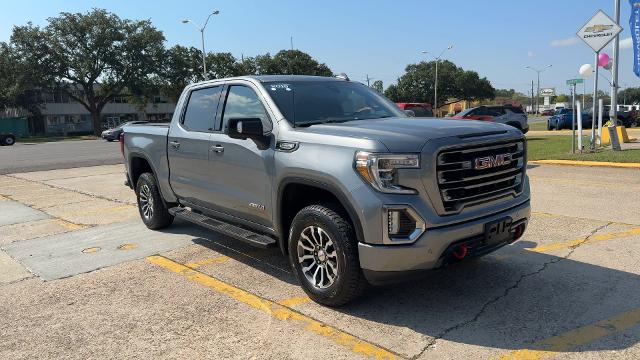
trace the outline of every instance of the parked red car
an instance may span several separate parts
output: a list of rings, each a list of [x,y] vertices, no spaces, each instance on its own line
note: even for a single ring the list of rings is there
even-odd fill
[[[427,103],[395,103],[399,108],[405,111],[410,110],[414,113],[416,117],[433,117],[433,112],[431,104]]]

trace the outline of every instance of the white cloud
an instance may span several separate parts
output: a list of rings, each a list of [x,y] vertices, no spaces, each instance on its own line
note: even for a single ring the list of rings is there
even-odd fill
[[[631,49],[633,44],[632,42],[632,38],[630,37],[622,39],[621,39],[619,43],[619,47],[621,50],[624,49]]]
[[[533,51],[528,51],[527,55],[530,59],[531,58],[535,57],[535,55]]]
[[[576,44],[580,41],[579,40],[576,36],[564,39],[560,39],[551,41],[550,46],[553,47],[562,47],[571,46]]]

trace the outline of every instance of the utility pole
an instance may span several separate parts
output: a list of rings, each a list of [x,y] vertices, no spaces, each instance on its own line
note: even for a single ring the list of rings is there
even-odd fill
[[[438,76],[438,64],[443,55],[447,50],[451,50],[453,47],[453,45],[449,45],[447,48],[442,51],[438,57],[434,57],[435,61],[435,70],[434,91],[434,101],[433,108],[436,118],[438,113],[437,98]],[[429,54],[429,52],[427,51],[422,51],[423,54]]]
[[[613,52],[612,77],[611,98],[611,102],[610,119],[612,119],[612,123],[615,127],[617,116],[617,109],[618,77],[619,55],[619,34],[614,37]],[[620,20],[620,0],[614,0],[614,20],[619,26]]]
[[[375,80],[372,78],[370,78],[368,74],[366,76],[367,86],[370,87],[370,80]]]
[[[208,80],[208,76],[206,68],[206,57],[205,46],[204,31],[211,17],[211,16],[220,14],[218,10],[216,10],[209,14],[204,24],[204,26],[200,27],[191,20],[189,19],[182,20],[182,23],[186,24],[187,23],[191,23],[201,34],[202,57],[203,63],[203,75],[205,80]]]
[[[531,86],[531,112],[533,112],[534,108],[533,106],[534,102],[534,82],[532,79]]]
[[[540,84],[540,73],[544,71],[548,68],[552,67],[552,65],[547,65],[547,66],[541,69],[537,69],[530,66],[525,66],[525,68],[529,69],[536,72],[537,74],[537,85],[536,104],[536,113],[539,114],[539,110]]]
[[[294,50],[293,43],[293,36],[290,36],[290,44],[291,50]]]

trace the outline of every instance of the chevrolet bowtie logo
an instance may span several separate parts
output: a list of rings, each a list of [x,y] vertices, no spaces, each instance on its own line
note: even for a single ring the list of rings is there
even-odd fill
[[[613,28],[613,25],[594,25],[585,29],[585,32],[597,33],[602,32],[609,30]]]

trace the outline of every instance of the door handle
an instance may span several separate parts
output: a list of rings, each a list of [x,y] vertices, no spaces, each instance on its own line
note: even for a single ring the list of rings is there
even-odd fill
[[[218,153],[223,153],[224,151],[224,147],[221,145],[214,145],[216,146],[211,146],[210,150],[213,152]]]
[[[178,141],[174,140],[175,141],[171,141],[170,144],[175,150],[178,150],[180,146],[180,143]]]

